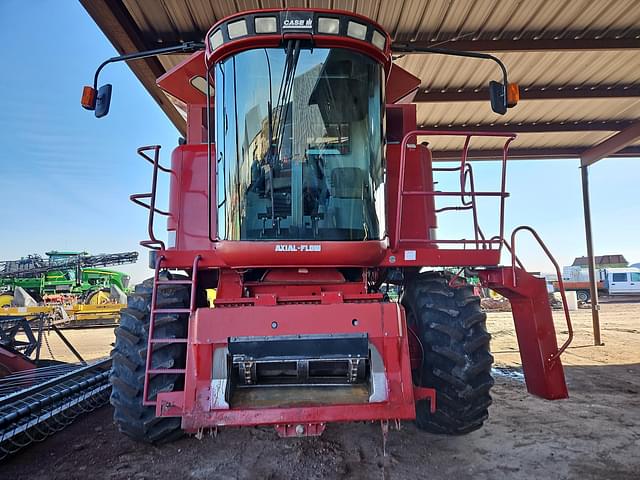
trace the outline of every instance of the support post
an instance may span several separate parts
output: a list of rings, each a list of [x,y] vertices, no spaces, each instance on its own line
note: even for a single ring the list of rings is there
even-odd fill
[[[593,243],[591,219],[588,174],[588,166],[584,165],[580,167],[581,170],[582,184],[583,206],[588,262],[590,290],[594,343],[597,346],[602,345],[600,333],[599,308],[597,283],[595,269],[595,261],[593,249]]]

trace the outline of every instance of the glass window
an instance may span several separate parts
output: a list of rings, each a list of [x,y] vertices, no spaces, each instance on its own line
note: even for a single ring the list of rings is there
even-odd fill
[[[626,282],[627,280],[627,274],[625,273],[613,273],[612,276],[612,282]]]
[[[630,273],[632,283],[633,282],[640,282],[640,273],[636,272],[632,272],[633,273]]]
[[[367,56],[344,49],[305,49],[291,40],[284,48],[259,49],[242,52],[216,65],[216,120],[215,143],[218,171],[219,238],[233,240],[378,240],[384,233],[384,195],[382,155],[382,66]]]

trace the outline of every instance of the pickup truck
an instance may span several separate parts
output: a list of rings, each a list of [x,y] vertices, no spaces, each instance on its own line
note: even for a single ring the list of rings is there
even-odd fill
[[[640,295],[640,269],[636,268],[629,267],[625,268],[604,268],[596,270],[596,275],[598,279],[597,286],[599,294],[612,296],[623,295]],[[585,269],[576,270],[572,267],[565,267],[563,274],[563,282],[566,291],[576,291],[577,300],[584,302],[589,301],[590,297],[590,289],[588,277],[588,271]],[[555,288],[558,288],[557,282],[552,282]]]

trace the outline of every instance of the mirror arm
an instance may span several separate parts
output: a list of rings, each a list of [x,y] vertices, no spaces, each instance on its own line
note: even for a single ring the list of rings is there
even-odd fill
[[[403,53],[432,53],[445,55],[466,57],[491,60],[498,64],[502,72],[503,79],[504,97],[506,103],[508,83],[507,69],[501,60],[497,57],[493,55],[484,53],[458,50],[433,47],[414,47],[409,44],[406,47],[402,49]]]
[[[474,58],[491,60],[498,64],[502,72],[504,85],[508,85],[507,70],[502,61],[497,57],[490,54],[483,53],[440,48],[432,47],[421,47],[421,48],[406,52],[409,53],[433,53],[446,55],[467,57]]]
[[[184,53],[191,53],[205,48],[205,44],[201,42],[186,42],[176,46],[157,49],[111,57],[103,62],[97,69],[95,73],[93,87],[95,91],[97,88],[99,75],[103,68],[108,64],[123,61],[134,60],[167,54]]]

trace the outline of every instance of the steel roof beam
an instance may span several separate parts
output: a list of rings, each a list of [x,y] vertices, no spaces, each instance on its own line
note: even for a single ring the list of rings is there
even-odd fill
[[[565,122],[548,122],[526,123],[510,123],[506,124],[478,125],[459,124],[434,126],[426,123],[420,125],[420,128],[426,128],[444,132],[449,131],[461,131],[480,132],[484,131],[495,132],[536,133],[565,132],[596,131],[603,131],[614,132],[621,131],[631,125],[631,121],[569,121]]]
[[[392,52],[397,53],[419,53],[420,49],[434,47],[451,48],[449,49],[482,52],[504,52],[573,51],[610,51],[634,49],[640,49],[640,41],[636,38],[604,38],[594,39],[590,38],[584,39],[561,38],[557,39],[550,38],[546,39],[521,39],[515,40],[506,38],[498,40],[470,40],[444,41],[417,41],[411,42],[397,41],[392,43]]]
[[[595,87],[585,86],[567,86],[560,88],[521,88],[521,96],[520,101],[535,100],[589,99],[606,98],[625,98],[640,97],[640,86],[604,86]],[[457,90],[443,91],[436,90],[426,91],[422,89],[417,92],[413,102],[422,103],[461,102],[482,101],[489,101],[489,89],[483,89],[455,91]]]
[[[612,136],[598,144],[584,151],[580,156],[581,162],[581,166],[586,167],[595,163],[605,157],[616,156],[620,153],[630,148],[634,149],[638,152],[636,156],[640,156],[640,148],[636,147],[627,147],[640,139],[640,121],[629,126],[622,131]]]
[[[513,148],[509,149],[509,159],[516,160],[564,159],[571,159],[580,158],[587,149],[586,147],[553,147],[549,148]],[[469,152],[469,160],[500,160],[502,157],[502,149],[494,149],[484,150],[480,149],[474,150],[472,147]],[[438,161],[460,161],[460,150],[435,150],[432,152],[433,160]],[[622,149],[613,154],[608,155],[611,157],[635,157],[640,156],[640,146],[630,146]]]

